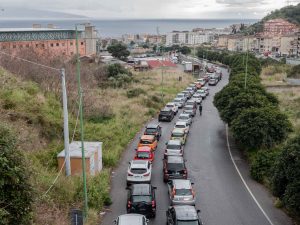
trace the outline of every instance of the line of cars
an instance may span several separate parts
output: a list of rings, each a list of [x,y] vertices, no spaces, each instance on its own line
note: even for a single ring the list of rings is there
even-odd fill
[[[183,91],[177,94],[176,98],[171,102],[167,103],[165,107],[160,112],[158,118],[158,122],[165,121],[171,122],[178,113],[182,110],[170,135],[170,138],[166,145],[163,158],[163,181],[168,185],[168,194],[170,201],[170,206],[166,212],[167,225],[203,225],[199,216],[200,210],[195,209],[196,196],[193,184],[188,178],[188,173],[184,157],[185,151],[184,149],[193,119],[196,114],[197,108],[209,94],[209,88],[205,86],[208,82],[210,78],[203,77],[191,84]],[[147,225],[149,221],[148,218],[154,218],[156,215],[156,200],[155,191],[157,188],[151,185],[152,167],[152,163],[154,163],[155,153],[162,133],[162,129],[159,123],[152,123],[147,125],[145,130],[139,141],[137,148],[135,149],[136,153],[133,160],[129,162],[126,181],[127,199],[126,209],[128,213],[118,217],[114,222],[119,225],[138,225],[142,224]]]

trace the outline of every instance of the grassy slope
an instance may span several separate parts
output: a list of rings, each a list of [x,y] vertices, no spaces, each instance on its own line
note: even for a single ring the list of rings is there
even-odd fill
[[[57,173],[56,154],[63,149],[62,134],[62,116],[61,105],[57,98],[50,93],[45,93],[34,83],[21,81],[15,76],[0,69],[0,81],[1,85],[0,94],[0,122],[9,124],[16,133],[19,140],[19,148],[25,152],[25,156],[28,160],[28,168],[33,172],[32,181],[36,194],[34,209],[34,224],[69,224],[67,216],[70,207],[80,207],[82,200],[80,176],[67,179],[62,175],[49,193],[43,197],[44,192],[48,189]],[[89,223],[94,224],[99,218],[98,213],[104,205],[110,203],[109,193],[110,168],[116,165],[123,151],[144,123],[152,117],[163,104],[159,100],[161,89],[161,75],[160,71],[135,74],[134,76],[138,82],[133,84],[127,89],[140,88],[146,92],[135,98],[128,98],[124,89],[99,89],[93,90],[93,94],[97,96],[98,101],[93,104],[101,104],[105,102],[113,111],[113,117],[103,121],[85,121],[85,140],[90,141],[100,141],[104,142],[103,157],[105,168],[97,177],[88,177],[89,203],[91,207],[89,211]],[[164,83],[165,101],[172,99],[176,93],[185,87],[192,81],[191,76],[183,75],[183,82],[177,82],[180,72],[166,72],[164,76]],[[70,132],[74,130],[75,118],[70,114]],[[78,132],[75,132],[75,141],[79,136]]]

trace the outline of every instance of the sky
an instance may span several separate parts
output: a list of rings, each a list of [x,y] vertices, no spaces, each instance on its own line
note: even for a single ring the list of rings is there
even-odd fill
[[[226,18],[249,19],[253,18],[258,19],[262,18],[274,9],[278,9],[286,5],[287,0],[0,0],[0,7],[5,11],[0,11],[0,15],[9,17],[13,16],[26,17],[26,12],[32,17],[41,15],[37,11],[50,11],[84,16],[92,18],[107,19],[139,19],[143,18],[148,19],[165,19],[169,18],[188,19],[219,19]],[[55,15],[44,13],[50,17]],[[294,1],[295,4],[300,1]]]

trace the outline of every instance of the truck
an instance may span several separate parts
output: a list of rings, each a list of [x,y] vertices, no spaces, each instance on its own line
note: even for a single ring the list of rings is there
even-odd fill
[[[193,66],[192,62],[185,62],[184,67],[184,72],[192,72],[193,68]]]

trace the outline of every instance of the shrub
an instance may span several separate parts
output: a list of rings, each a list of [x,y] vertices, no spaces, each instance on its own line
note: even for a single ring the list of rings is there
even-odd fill
[[[142,94],[146,94],[145,90],[144,90],[140,88],[135,88],[128,90],[126,93],[126,94],[128,98],[132,98],[140,96]]]
[[[29,173],[26,167],[24,162],[24,158],[21,154],[16,148],[16,143],[15,134],[11,133],[13,132],[5,126],[1,124],[0,127],[0,210],[0,224],[30,224],[31,218],[31,213],[32,209],[31,206],[33,199],[33,191],[31,186],[29,183]]]
[[[300,78],[300,65],[297,65],[293,67],[292,68],[288,73],[287,76],[291,78]]]

